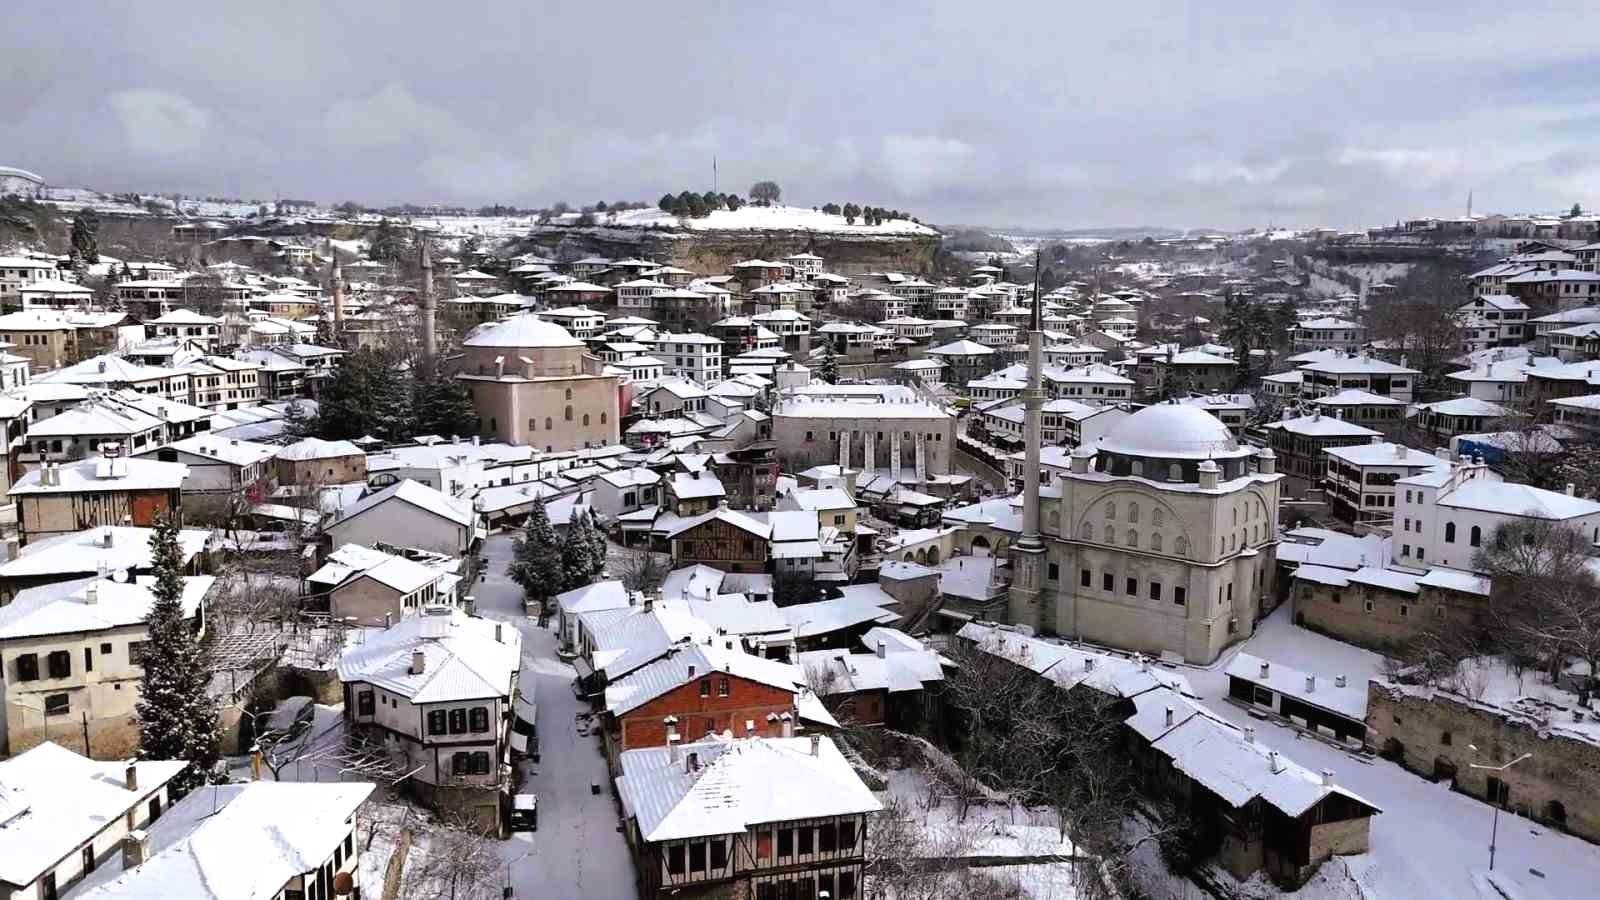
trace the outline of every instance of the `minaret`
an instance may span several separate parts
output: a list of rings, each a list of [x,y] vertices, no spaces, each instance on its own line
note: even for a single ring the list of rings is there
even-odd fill
[[[1042,303],[1038,286],[1039,261],[1036,255],[1034,287],[1028,343],[1028,385],[1023,395],[1025,408],[1024,437],[1025,447],[1022,532],[1014,546],[1013,577],[1008,599],[1008,617],[1012,623],[1039,628],[1042,620],[1040,601],[1045,554],[1045,548],[1040,532],[1040,450],[1042,439],[1042,407],[1044,400],[1042,381],[1042,352],[1043,348]]]
[[[427,236],[419,235],[421,279],[421,309],[423,316],[423,347],[425,357],[431,362],[436,358],[437,349],[435,318],[436,312],[436,302],[434,294],[433,267]]]
[[[330,243],[330,251],[332,255],[331,281],[332,301],[333,329],[336,338],[342,334],[342,330],[344,314],[344,286],[341,266],[339,261],[337,248]]]

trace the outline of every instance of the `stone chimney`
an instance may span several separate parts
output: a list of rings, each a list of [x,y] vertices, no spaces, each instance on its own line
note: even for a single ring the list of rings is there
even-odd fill
[[[1343,674],[1335,676],[1335,686],[1339,688],[1343,688],[1347,686],[1347,677]]]
[[[1244,729],[1244,739],[1246,743],[1254,744],[1255,740],[1255,730],[1254,726],[1246,726]]]
[[[820,757],[820,746],[821,736],[813,733],[810,737],[810,755],[816,757]]]
[[[1170,727],[1174,724],[1174,708],[1170,705],[1165,707],[1165,714],[1164,718],[1165,726]]]
[[[150,841],[148,833],[143,830],[136,829],[126,834],[121,841],[122,865],[124,871],[130,871],[141,865],[147,860],[150,850]]]
[[[411,675],[422,675],[425,671],[425,655],[422,650],[418,649],[412,651],[410,668],[409,670]]]
[[[1315,676],[1308,674],[1305,680],[1305,689],[1307,693],[1312,693],[1315,689]]]
[[[1268,757],[1270,771],[1274,774],[1278,774],[1284,771],[1285,766],[1283,764],[1279,754],[1276,750],[1269,750]]]
[[[790,738],[794,737],[794,725],[793,716],[790,712],[785,712],[780,715],[782,737],[786,738]]]
[[[881,659],[886,658],[886,642],[882,640],[878,640],[876,643],[876,656]]]
[[[1323,769],[1321,772],[1321,782],[1323,786],[1332,787],[1334,782],[1334,772],[1330,769]]]
[[[1568,496],[1575,496],[1575,484],[1570,482],[1565,484],[1565,494]]]
[[[1257,453],[1257,468],[1258,474],[1268,475],[1276,474],[1276,453],[1269,448],[1265,448]]]
[[[98,602],[98,580],[91,581],[85,590],[84,597],[84,601],[86,605],[96,605]]]
[[[503,624],[497,622],[495,626],[495,641],[498,643],[503,643]]]
[[[130,761],[126,765],[124,774],[125,788],[131,792],[138,792],[138,778],[136,762]]]
[[[1260,665],[1260,678],[1267,679],[1270,673],[1270,661],[1263,660]]]

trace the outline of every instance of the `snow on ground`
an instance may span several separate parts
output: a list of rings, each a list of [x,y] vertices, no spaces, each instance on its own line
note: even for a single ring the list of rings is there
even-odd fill
[[[522,591],[505,575],[511,556],[511,534],[493,534],[484,545],[486,579],[473,587],[478,614],[513,623],[523,631],[523,664],[536,686],[541,762],[521,790],[538,794],[539,831],[517,833],[500,846],[518,898],[627,898],[637,895],[634,867],[620,829],[620,818],[597,735],[578,735],[574,717],[589,709],[574,696],[570,685],[576,674],[570,665],[557,660],[555,632],[540,628],[522,612]],[[601,785],[600,795],[591,794],[590,783]]]
[[[1190,682],[1211,710],[1239,725],[1256,725],[1258,740],[1312,770],[1333,769],[1337,781],[1385,810],[1372,820],[1370,853],[1334,862],[1347,865],[1364,898],[1495,898],[1499,893],[1487,888],[1488,848],[1493,808],[1444,785],[1432,783],[1386,760],[1363,758],[1286,727],[1274,727],[1252,719],[1247,711],[1227,702],[1226,664],[1240,650],[1307,670],[1334,674],[1345,672],[1356,682],[1379,671],[1380,656],[1294,626],[1287,603],[1263,621],[1254,635],[1205,669],[1184,669]],[[1502,812],[1494,877],[1505,886],[1505,893],[1522,899],[1593,897],[1600,882],[1600,847]],[[1328,897],[1356,896],[1349,894],[1324,894]]]
[[[858,218],[854,224],[848,224],[842,215],[828,214],[806,207],[777,206],[769,207],[746,206],[736,211],[717,210],[702,218],[680,218],[656,208],[629,210],[614,215],[599,214],[595,217],[598,225],[623,228],[662,228],[697,231],[762,230],[788,230],[867,235],[936,235],[936,229],[908,220],[888,220],[879,225],[868,225]],[[576,222],[577,215],[572,214],[557,219],[567,225]]]

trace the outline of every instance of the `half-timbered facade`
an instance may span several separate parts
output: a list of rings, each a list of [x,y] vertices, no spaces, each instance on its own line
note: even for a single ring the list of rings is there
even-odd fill
[[[726,572],[743,573],[758,573],[766,570],[770,552],[771,525],[746,514],[723,507],[682,521],[670,535],[674,568],[702,563]]]

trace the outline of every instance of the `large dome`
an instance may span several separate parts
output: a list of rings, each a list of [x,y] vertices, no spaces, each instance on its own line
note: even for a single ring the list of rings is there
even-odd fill
[[[1247,455],[1225,425],[1209,413],[1195,406],[1172,403],[1158,403],[1135,412],[1113,427],[1101,440],[1095,449],[1101,451],[1135,457],[1170,459],[1198,459]]]
[[[486,324],[478,327],[462,344],[466,347],[495,348],[549,348],[580,347],[585,346],[560,325],[540,319],[534,314],[525,314],[514,316],[504,321]]]

